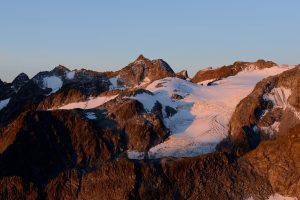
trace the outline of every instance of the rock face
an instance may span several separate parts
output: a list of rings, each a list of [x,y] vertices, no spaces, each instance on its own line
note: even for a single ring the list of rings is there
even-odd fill
[[[144,108],[142,104],[138,101],[133,99],[123,98],[117,98],[111,101],[110,101],[104,105],[110,114],[111,118],[116,121],[119,129],[124,131],[126,135],[128,142],[128,150],[135,150],[141,152],[146,152],[152,147],[164,141],[169,136],[169,132],[166,127],[165,127],[159,114],[163,111],[159,110],[158,109],[158,113],[147,113]]]
[[[100,168],[94,171],[80,175],[75,171],[68,171],[63,173],[49,183],[44,192],[51,198],[63,197],[65,199],[75,198],[80,199],[180,199],[245,199],[251,196],[260,199],[266,199],[273,191],[267,180],[257,175],[246,162],[236,163],[238,162],[231,163],[226,155],[222,154],[216,154],[199,157],[180,159],[174,159],[168,158],[160,160],[146,161],[132,161],[124,160],[114,161],[101,166]]]
[[[11,98],[13,96],[18,92],[20,88],[24,86],[29,80],[28,76],[24,73],[21,73],[14,79],[12,83],[5,83],[0,80],[0,100]]]
[[[255,88],[251,94],[240,102],[235,111],[231,119],[230,126],[230,134],[231,140],[233,140],[235,144],[241,144],[242,148],[247,151],[256,147],[259,142],[265,138],[270,138],[278,136],[276,135],[281,135],[300,122],[299,116],[300,80],[300,68],[297,67],[276,76],[267,78],[257,84]]]
[[[257,84],[252,93],[240,102],[233,115],[230,122],[230,135],[229,139],[219,146],[229,146],[233,152],[239,156],[244,155],[240,160],[246,161],[250,164],[256,172],[267,179],[270,183],[274,191],[286,195],[300,197],[300,189],[299,185],[300,175],[299,167],[300,159],[299,153],[300,123],[299,113],[300,85],[300,67],[298,66],[281,74],[267,78]]]
[[[12,84],[6,84],[4,91],[0,95],[0,100],[3,99],[10,98],[10,103],[2,110],[0,110],[0,126],[9,122],[16,118],[19,114],[28,109],[49,109],[54,107],[72,102],[84,101],[88,98],[109,90],[110,83],[107,77],[105,77],[100,73],[84,70],[80,70],[76,72],[72,72],[63,66],[59,66],[49,72],[41,72],[28,81],[19,81],[21,80],[25,80],[25,75],[20,75],[14,80]],[[13,89],[13,84],[20,86],[17,90]],[[69,73],[73,73],[70,76]]]
[[[16,120],[9,126],[1,130],[1,152],[0,159],[1,177],[16,175],[33,182],[40,188],[60,172],[68,169],[77,168],[83,168],[87,170],[93,168],[101,163],[114,158],[118,155],[123,147],[121,141],[122,136],[118,132],[113,122],[104,119],[97,123],[93,123],[80,116],[85,114],[74,111],[44,112],[35,111],[26,113]],[[98,114],[101,118],[101,113]]]
[[[13,176],[11,177],[5,177],[0,180],[0,198],[3,199],[11,200],[18,199],[23,199],[34,200],[38,198],[38,191],[34,184],[30,182],[26,182],[19,177]]]
[[[121,82],[128,87],[140,84],[144,81],[147,82],[156,80],[161,79],[167,77],[174,77],[175,75],[174,71],[172,69],[166,62],[161,59],[154,60],[150,60],[146,58],[142,55],[140,55],[136,60],[116,73],[116,74],[120,79]]]
[[[208,68],[207,69],[198,71],[191,81],[195,83],[197,83],[209,80],[215,81],[213,80],[219,80],[226,77],[235,75],[241,71],[247,69],[256,68],[258,69],[269,68],[275,65],[276,64],[270,61],[258,60],[258,61],[250,63],[251,62],[236,62],[233,64],[228,66],[224,66],[216,69]]]
[[[176,77],[186,80],[190,79],[189,78],[187,70],[183,70],[181,71],[177,73],[176,72]]]
[[[256,172],[260,174],[264,177],[268,179],[270,183],[276,192],[290,196],[300,197],[300,134],[300,124],[298,124],[287,131],[283,133],[275,140],[264,141],[254,150],[250,152],[245,157],[250,164]]]
[[[15,90],[18,90],[22,87],[30,80],[28,76],[24,73],[19,74],[13,81],[12,84]]]

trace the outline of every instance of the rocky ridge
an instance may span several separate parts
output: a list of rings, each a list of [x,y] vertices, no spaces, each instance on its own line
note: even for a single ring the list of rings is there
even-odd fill
[[[14,82],[15,92],[10,94],[10,101],[0,112],[0,199],[7,199],[214,199],[266,199],[275,193],[300,198],[299,143],[299,97],[300,79],[299,66],[275,76],[267,78],[258,83],[252,93],[239,103],[230,121],[229,137],[218,145],[217,151],[208,154],[195,156],[190,158],[173,158],[149,159],[146,152],[141,160],[128,159],[128,150],[147,152],[150,148],[167,140],[171,131],[165,126],[163,117],[175,115],[178,108],[165,108],[158,100],[150,111],[145,103],[133,98],[138,95],[154,96],[151,92],[145,89],[144,85],[166,77],[178,77],[189,82],[186,72],[175,73],[163,60],[149,60],[140,55],[137,60],[117,72],[97,72],[86,70],[76,70],[72,71],[61,65],[48,72],[41,72],[29,80],[22,73]],[[237,62],[231,66],[201,71],[191,80],[195,82],[224,79],[229,76],[234,76],[239,72],[255,68],[261,69],[272,67],[275,63],[260,60],[254,63]],[[54,108],[71,103],[88,100],[114,94],[117,96],[91,108],[60,110]],[[186,96],[175,93],[172,101],[181,101]],[[0,95],[5,94],[3,88],[11,84],[0,82]],[[165,113],[169,109],[169,114]]]
[[[270,61],[258,60],[255,62],[236,62],[233,64],[228,66],[224,66],[219,68],[213,69],[214,68],[209,68],[202,70],[198,71],[195,75],[191,80],[192,82],[197,83],[209,80],[212,82],[218,80],[225,78],[229,76],[233,76],[244,70],[251,69],[260,69],[269,68],[276,65],[276,64]]]

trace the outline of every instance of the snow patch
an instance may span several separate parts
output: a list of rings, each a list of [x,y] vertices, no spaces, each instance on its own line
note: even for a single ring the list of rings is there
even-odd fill
[[[90,109],[98,107],[111,100],[117,97],[119,95],[114,95],[112,96],[104,96],[93,98],[87,101],[81,102],[76,102],[65,105],[61,107],[55,109],[66,109],[66,110],[79,108],[80,109]]]
[[[7,106],[10,100],[10,98],[3,100],[0,101],[0,110],[1,110]]]
[[[118,88],[118,78],[117,77],[113,77],[109,79],[110,83],[111,83],[110,88],[110,90],[112,90],[116,88]]]
[[[291,94],[291,90],[286,88],[281,87],[277,88],[273,88],[270,93],[267,94],[262,97],[268,100],[271,100],[272,102],[275,107],[279,107],[285,109],[288,107],[288,99]]]
[[[208,84],[216,80],[214,79],[209,79],[211,80],[207,80],[200,82],[196,83],[199,85],[203,85],[207,86]]]
[[[66,72],[66,78],[70,80],[73,79],[74,79],[75,75],[75,71],[69,71],[71,72]]]
[[[156,102],[157,101],[155,97],[147,93],[142,93],[131,97],[128,97],[128,98],[137,100],[138,101],[143,104],[144,109],[148,112],[152,112],[151,111],[154,106]]]
[[[109,87],[110,90],[114,90],[118,89],[123,90],[125,89],[123,86],[119,85],[118,81],[119,79],[119,77],[111,77],[109,80],[111,84]]]
[[[87,112],[86,115],[87,118],[93,120],[97,119],[96,114],[93,112]]]
[[[63,82],[59,77],[55,76],[48,76],[50,77],[45,77],[43,80],[43,89],[48,88],[52,89],[51,93],[50,94],[57,92],[62,86],[63,84]]]
[[[273,88],[269,93],[264,95],[263,97],[265,100],[269,100],[273,102],[274,107],[280,108],[284,110],[288,108],[289,109],[291,110],[298,119],[300,119],[300,112],[299,112],[292,106],[288,103],[288,99],[291,94],[292,93],[290,89],[282,87],[278,87],[280,88]]]
[[[132,150],[128,150],[127,153],[128,158],[131,159],[144,159],[145,155],[145,153],[144,152],[140,152]]]

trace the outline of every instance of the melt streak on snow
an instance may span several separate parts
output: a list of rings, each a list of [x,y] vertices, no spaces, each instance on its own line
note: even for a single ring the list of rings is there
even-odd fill
[[[297,111],[293,106],[288,103],[288,99],[292,93],[292,91],[291,90],[286,88],[281,87],[279,88],[273,88],[271,92],[265,95],[264,96],[265,99],[270,100],[271,100],[273,104],[275,107],[283,109],[283,110],[288,109],[292,110],[295,116],[299,119],[300,119],[300,112],[297,112]]]
[[[95,108],[102,105],[103,104],[117,97],[117,95],[112,95],[114,96],[102,96],[90,99],[90,100],[82,102],[77,102],[68,104],[58,108],[56,109],[64,109],[66,110],[79,108],[82,109],[90,109]]]
[[[153,107],[157,99],[164,107],[169,106],[176,109],[177,113],[171,117],[167,117],[165,112],[163,113],[165,126],[170,129],[171,133],[170,137],[164,142],[150,149],[148,153],[149,158],[157,158],[169,156],[182,157],[188,157],[211,152],[215,150],[215,146],[228,135],[228,125],[231,117],[238,103],[249,94],[250,94],[257,82],[269,76],[275,75],[291,68],[289,67],[274,66],[276,67],[262,69],[264,70],[252,69],[243,71],[234,76],[229,77],[222,80],[216,81],[214,85],[210,86],[196,84],[176,78],[167,78],[156,81],[147,86],[146,89],[152,92],[153,96],[145,94],[139,94],[133,97],[141,102],[148,111]],[[185,97],[181,100],[175,100],[170,97],[175,93]],[[128,158],[139,159],[139,156],[135,157],[132,153]]]
[[[10,100],[10,98],[3,100],[0,101],[0,110],[1,110],[7,106]]]
[[[273,104],[275,107],[279,107],[283,109],[285,109],[289,106],[288,101],[288,99],[291,94],[292,93],[290,89],[284,88],[273,88],[271,92],[265,95],[264,96],[265,99],[271,100]]]
[[[48,88],[52,89],[51,93],[50,94],[57,92],[62,86],[63,84],[63,82],[59,77],[55,76],[48,76],[50,77],[45,77],[43,80],[43,86],[44,88]]]
[[[290,109],[299,120],[300,118],[300,112],[296,112],[298,111],[292,106],[288,103],[288,99],[292,93],[293,92],[289,89],[281,87],[277,87],[279,88],[274,88],[267,94],[262,97],[266,100],[270,100],[273,103],[274,107],[284,109],[282,110],[289,109]],[[266,127],[262,127],[262,130],[264,130],[264,132],[270,135],[273,135],[279,131],[280,122],[275,121],[271,126]]]

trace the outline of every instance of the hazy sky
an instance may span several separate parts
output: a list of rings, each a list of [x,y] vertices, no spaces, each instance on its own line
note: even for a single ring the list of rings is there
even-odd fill
[[[175,71],[185,68],[192,74],[205,66],[218,66],[232,63],[237,60],[254,61],[260,58],[272,60],[279,63],[300,63],[300,0],[186,0],[153,0],[149,1],[133,0],[109,0],[105,1],[79,0],[0,0],[0,78],[9,81],[15,76],[22,71],[32,76],[38,71],[51,69],[60,63],[72,69],[79,68],[87,68],[100,71],[115,70],[125,66],[140,54],[152,59],[161,58],[168,62]]]

